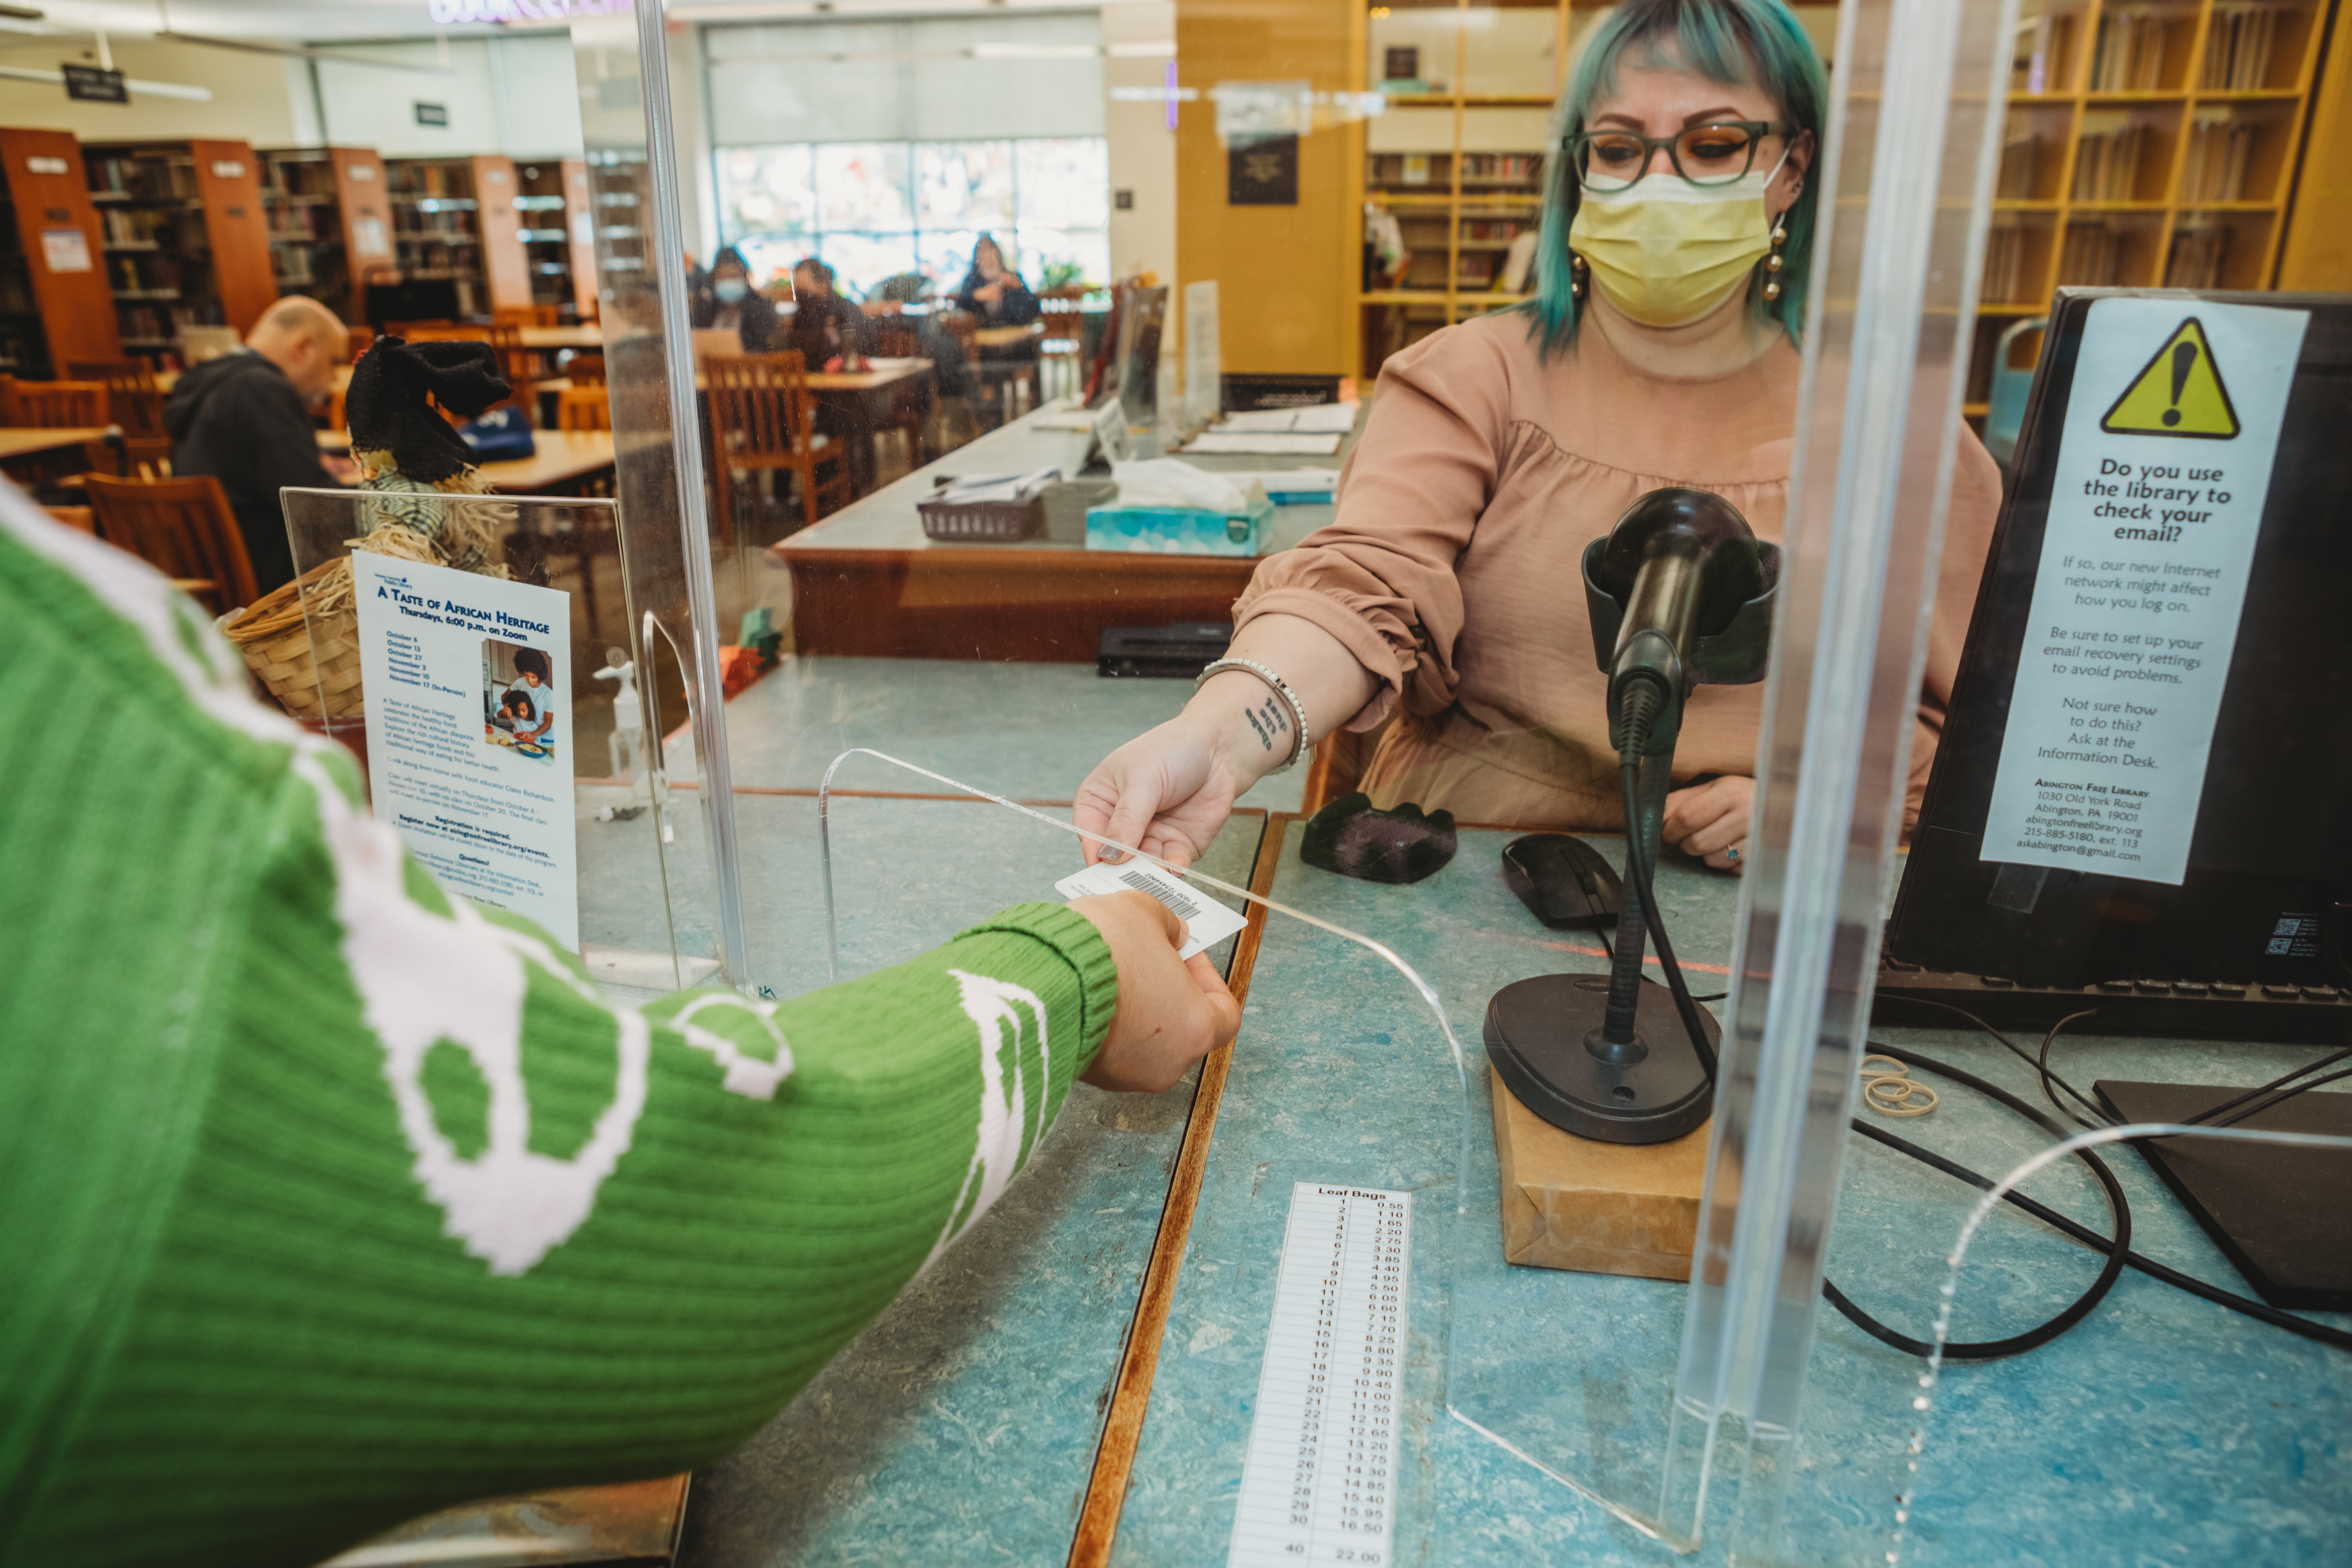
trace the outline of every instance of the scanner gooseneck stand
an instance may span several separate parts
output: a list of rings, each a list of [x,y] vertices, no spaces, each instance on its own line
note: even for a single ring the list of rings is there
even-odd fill
[[[1491,1061],[1518,1100],[1541,1119],[1581,1137],[1623,1145],[1664,1142],[1696,1129],[1710,1114],[1717,1029],[1712,1017],[1642,974],[1647,931],[1664,929],[1648,902],[1673,756],[1685,700],[1695,685],[1754,683],[1765,671],[1780,552],[1757,541],[1736,508],[1711,492],[1664,488],[1642,496],[1583,556],[1582,569],[1598,664],[1609,672],[1610,739],[1619,751],[1628,802],[1627,861],[1612,968],[1609,976],[1549,974],[1515,983],[1491,998],[1483,1032]]]

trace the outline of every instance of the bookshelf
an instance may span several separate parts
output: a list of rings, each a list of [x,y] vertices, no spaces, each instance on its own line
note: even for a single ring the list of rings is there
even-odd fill
[[[115,358],[122,353],[105,265],[104,231],[89,196],[79,147],[69,132],[0,128],[0,201],[5,203],[9,222],[0,223],[0,374],[28,379],[56,379],[57,367],[72,359]]]
[[[331,147],[262,151],[263,199],[278,292],[315,297],[349,323],[364,321],[364,287],[372,276],[391,271],[394,261],[385,164],[372,150]]]
[[[460,317],[486,317],[495,309],[525,307],[532,304],[531,278],[522,239],[523,214],[517,206],[518,174],[512,160],[500,156],[390,160],[387,166],[396,271],[406,280],[448,280],[456,283]]]
[[[1448,324],[1519,302],[1526,294],[1507,289],[1505,268],[1515,239],[1535,229],[1540,218],[1542,166],[1550,110],[1575,41],[1603,12],[1589,5],[1572,11],[1566,0],[1507,1],[1502,5],[1371,5],[1369,9],[1360,89],[1381,93],[1387,107],[1363,131],[1363,197],[1367,221],[1392,222],[1405,257],[1388,266],[1370,242],[1365,244],[1360,287],[1362,374],[1374,375],[1385,356]]]
[[[1967,394],[1969,414],[1984,414],[1997,338],[2015,321],[2044,314],[2062,285],[2239,289],[2273,288],[2328,6],[2326,0],[2160,0],[2128,4],[2025,2],[2015,43],[2006,128]],[[2020,363],[2039,353],[2038,333],[2021,334]]]
[[[81,149],[89,197],[103,227],[104,272],[111,292],[121,352],[168,365],[176,363],[178,332],[186,326],[226,326],[244,334],[277,296],[257,154],[246,142],[194,140],[85,144]]]
[[[521,216],[520,236],[526,259],[532,304],[556,307],[566,320],[590,321],[596,317],[593,231],[587,170],[584,160],[566,159],[519,165],[519,192],[513,204]]]

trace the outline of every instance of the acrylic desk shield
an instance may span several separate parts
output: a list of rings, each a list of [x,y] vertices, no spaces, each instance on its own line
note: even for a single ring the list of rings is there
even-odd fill
[[[394,821],[409,847],[453,888],[534,920],[583,956],[593,975],[625,996],[655,994],[701,980],[716,966],[677,947],[666,858],[675,852],[677,806],[658,763],[657,737],[684,724],[684,703],[639,679],[648,666],[621,531],[611,501],[289,489],[283,494],[321,711],[302,715],[363,754],[380,819]]]

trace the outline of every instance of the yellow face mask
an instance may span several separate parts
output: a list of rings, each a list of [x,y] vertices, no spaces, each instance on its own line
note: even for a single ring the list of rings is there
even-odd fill
[[[1729,185],[1695,187],[1678,176],[1654,174],[1620,192],[1585,190],[1569,234],[1570,248],[1587,261],[1592,279],[1616,308],[1634,321],[1653,327],[1681,326],[1706,315],[1743,285],[1758,261],[1769,252],[1771,223],[1764,201],[1771,173],[1753,171]]]

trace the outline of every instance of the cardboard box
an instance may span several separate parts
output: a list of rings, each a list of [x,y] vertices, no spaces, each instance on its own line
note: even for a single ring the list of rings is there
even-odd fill
[[[1507,1261],[1518,1265],[1688,1281],[1704,1180],[1709,1123],[1669,1143],[1623,1146],[1579,1138],[1544,1121],[1517,1101],[1490,1067],[1501,1184],[1503,1241]]]

